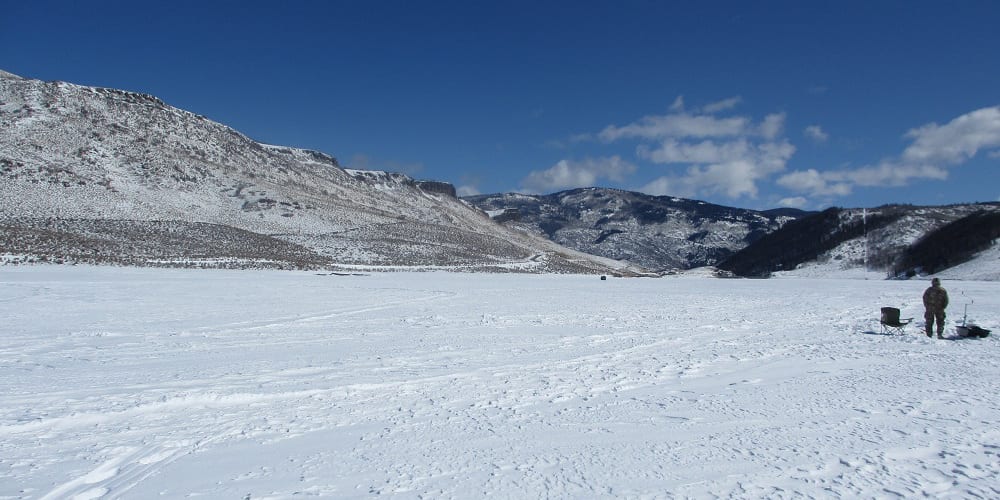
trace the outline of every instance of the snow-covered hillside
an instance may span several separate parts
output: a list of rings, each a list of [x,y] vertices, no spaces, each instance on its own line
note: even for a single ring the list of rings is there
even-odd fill
[[[840,209],[835,207],[795,220],[764,236],[720,264],[720,268],[741,276],[767,276],[773,274],[824,276],[865,273],[866,268],[871,273],[902,278],[939,272],[970,259],[976,260],[968,266],[979,270],[976,279],[1000,273],[996,259],[977,260],[976,255],[996,244],[996,238],[1000,233],[1000,203],[971,203],[942,206],[889,205],[872,209]]]
[[[1000,281],[1000,244],[995,243],[992,247],[978,254],[973,260],[953,267],[939,273],[936,275],[946,279],[973,280],[983,280]]]
[[[111,89],[25,79],[0,73],[0,216],[7,253],[41,253],[72,261],[129,263],[230,259],[285,260],[297,267],[298,257],[249,255],[242,247],[214,249],[212,255],[142,252],[115,257],[105,242],[122,240],[123,235],[155,233],[161,227],[147,222],[170,221],[187,237],[201,233],[191,224],[211,224],[267,236],[314,252],[306,261],[327,260],[327,264],[451,266],[456,269],[505,269],[514,264],[534,263],[540,271],[607,272],[624,265],[568,250],[542,238],[505,228],[455,197],[453,188],[444,183],[418,181],[400,174],[343,170],[333,157],[319,152],[261,144],[224,125],[168,105],[153,96]],[[160,232],[135,242],[137,247],[159,240],[168,248],[175,233]],[[200,240],[173,246],[211,247]],[[114,248],[128,252],[128,244]]]
[[[0,498],[262,498],[395,496],[405,498],[885,498],[889,497],[990,498],[1000,497],[1000,411],[994,382],[1000,366],[997,333],[985,339],[927,339],[916,322],[901,335],[882,335],[877,322],[879,306],[900,306],[904,317],[920,316],[924,282],[828,279],[721,280],[698,277],[599,280],[596,276],[406,273],[342,276],[301,272],[121,269],[103,267],[29,266],[0,269]],[[945,280],[952,297],[948,334],[969,302],[969,319],[995,331],[1000,324],[1000,283]]]
[[[859,264],[859,260],[848,260],[841,251],[844,247],[864,245],[863,239],[853,242],[853,245],[841,245],[838,250],[827,255],[823,259],[804,264],[793,270],[773,273],[775,276],[784,277],[884,279],[888,277],[884,270],[870,269],[866,271],[863,264]],[[991,248],[978,254],[971,260],[935,274],[935,276],[945,279],[974,281],[978,280],[987,281],[1000,281],[1000,245],[994,244]],[[855,249],[850,254],[859,259],[864,259]]]

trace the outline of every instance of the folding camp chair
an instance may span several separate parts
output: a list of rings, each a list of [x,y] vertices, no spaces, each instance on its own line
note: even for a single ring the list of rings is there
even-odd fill
[[[912,318],[900,319],[900,309],[892,307],[882,307],[880,323],[882,327],[882,334],[893,332],[896,333],[903,334],[905,326],[909,324],[914,319]]]

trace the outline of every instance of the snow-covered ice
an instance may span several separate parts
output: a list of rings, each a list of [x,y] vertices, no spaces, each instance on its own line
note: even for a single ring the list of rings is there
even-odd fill
[[[796,497],[875,497],[1000,498],[1000,409],[997,338],[938,340],[922,336],[920,296],[927,282],[836,279],[723,280],[693,276],[656,279],[599,279],[595,276],[399,273],[341,276],[301,272],[207,271],[38,266],[0,268],[0,498],[136,498],[201,496],[208,498],[369,497],[381,493],[405,498]],[[989,329],[1000,324],[1000,282],[944,281],[952,297],[948,321],[954,326],[968,303],[968,318]],[[878,309],[888,304],[918,318],[903,335],[880,335]]]

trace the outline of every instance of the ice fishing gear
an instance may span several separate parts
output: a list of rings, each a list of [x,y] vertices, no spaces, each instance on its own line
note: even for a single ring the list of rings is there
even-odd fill
[[[970,300],[964,307],[962,324],[956,327],[957,332],[960,337],[981,338],[985,338],[990,334],[991,330],[985,329],[975,325],[967,324],[967,313],[969,305],[974,304],[974,300]],[[964,297],[964,292],[962,294]]]

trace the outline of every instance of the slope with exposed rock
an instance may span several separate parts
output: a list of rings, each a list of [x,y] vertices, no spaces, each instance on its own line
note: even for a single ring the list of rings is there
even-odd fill
[[[262,144],[205,117],[172,107],[155,97],[132,92],[26,79],[0,72],[0,253],[9,261],[55,260],[142,265],[206,265],[216,267],[253,267],[410,266],[473,270],[564,272],[620,272],[623,265],[564,248],[540,237],[505,228],[454,196],[454,188],[445,183],[416,180],[396,173],[344,170],[332,156],[313,151]]]
[[[585,188],[544,195],[530,195],[513,193],[473,196],[464,199],[490,213],[495,219],[508,225],[547,236],[557,243],[588,253],[630,262],[654,270],[667,271],[714,265],[756,240],[807,213],[792,209],[758,211],[720,206],[700,201],[603,188]]]

